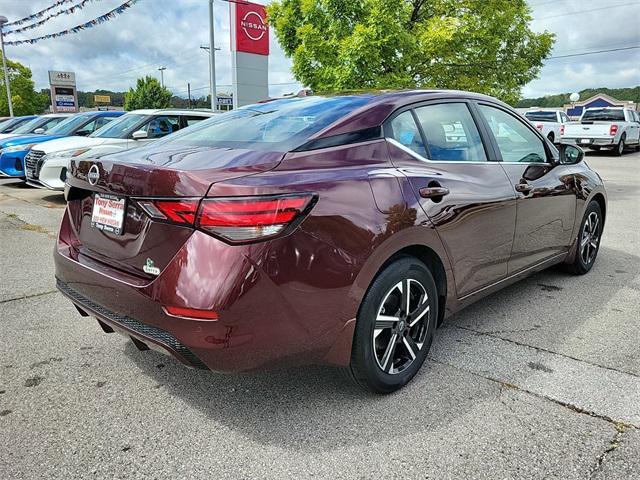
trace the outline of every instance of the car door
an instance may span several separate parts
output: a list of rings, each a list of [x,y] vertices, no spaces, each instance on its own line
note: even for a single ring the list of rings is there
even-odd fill
[[[557,150],[547,142],[533,129],[509,110],[498,105],[479,102],[476,108],[485,122],[494,146],[495,160],[499,160],[511,183],[517,198],[517,218],[513,249],[509,263],[509,275],[553,257],[566,253],[570,244],[575,219],[576,203],[576,191],[574,175],[570,166],[552,164],[552,158],[558,155]]]
[[[423,209],[434,225],[444,245],[453,269],[458,297],[465,297],[482,288],[506,277],[509,257],[511,252],[516,220],[515,193],[500,163],[490,161],[478,127],[465,101],[438,101],[399,112],[386,123],[385,130],[393,163],[408,179]]]
[[[629,135],[627,139],[627,143],[636,143],[640,141],[640,118],[637,112],[630,110],[626,110],[627,120],[630,126],[629,129]]]

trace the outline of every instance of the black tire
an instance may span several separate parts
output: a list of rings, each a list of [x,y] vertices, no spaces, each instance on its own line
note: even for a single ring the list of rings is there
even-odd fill
[[[592,147],[588,147],[592,150],[597,152],[601,150],[601,147],[599,146],[590,146]]]
[[[599,250],[604,225],[603,221],[602,212],[599,204],[593,199],[589,204],[584,214],[578,234],[575,257],[572,263],[567,266],[570,272],[579,275],[583,275],[590,271],[594,264]],[[588,240],[588,244],[590,251],[585,254],[584,249],[588,246],[583,244],[588,236],[586,230],[593,231],[587,224],[590,220],[593,223],[594,214],[597,219],[597,224],[593,236]]]
[[[548,139],[553,145],[555,138],[554,132],[550,132],[547,136]]]
[[[364,297],[359,310],[355,329],[350,366],[345,369],[348,376],[359,386],[373,392],[383,394],[390,393],[406,385],[415,375],[423,364],[432,343],[438,316],[437,288],[432,275],[427,267],[415,257],[400,257],[387,266],[373,281]],[[408,301],[404,295],[405,290],[409,292]],[[404,316],[404,310],[408,310],[410,314]],[[408,302],[410,307],[401,307]]]
[[[614,149],[614,154],[617,156],[622,156],[626,147],[625,143],[626,139],[626,137],[623,133],[620,140]]]

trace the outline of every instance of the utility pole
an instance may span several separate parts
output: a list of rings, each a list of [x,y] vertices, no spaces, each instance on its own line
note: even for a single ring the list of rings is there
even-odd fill
[[[11,92],[8,73],[5,50],[4,45],[4,34],[3,30],[4,24],[8,23],[8,19],[4,16],[0,16],[0,43],[1,47],[3,64],[4,76],[7,93],[7,97],[9,112],[10,117],[13,117],[13,108],[12,101]]]
[[[201,45],[200,48],[201,49],[207,52],[208,57],[209,61],[209,70],[211,73],[211,66],[212,64],[211,59],[212,57],[210,53],[210,46],[208,45]],[[215,89],[215,83],[211,83],[212,81],[211,76],[210,79],[210,95]],[[217,47],[213,50],[218,51],[222,49],[218,47]],[[212,110],[214,105],[212,101]]]
[[[157,69],[160,71],[161,75],[161,85],[164,89],[164,80],[163,73],[165,69],[166,71],[166,67],[162,66]]]
[[[209,31],[210,43],[209,53],[210,59],[210,85],[211,105],[211,109],[215,112],[217,107],[216,90],[215,65],[215,52],[214,29],[214,0],[209,0],[209,19],[210,27]]]
[[[190,83],[188,83],[188,108],[190,109],[192,108],[191,97],[191,92]]]

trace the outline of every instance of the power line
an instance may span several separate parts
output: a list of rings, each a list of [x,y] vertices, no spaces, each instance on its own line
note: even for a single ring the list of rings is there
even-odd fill
[[[610,5],[605,7],[600,7],[591,9],[583,10],[579,10],[570,12],[535,18],[536,21],[567,16],[580,14],[603,10],[608,10],[614,8],[633,5],[638,5],[638,1],[621,4]]]
[[[546,60],[553,59],[557,59],[575,57],[604,53],[612,52],[629,50],[636,49],[640,48],[640,45],[635,45],[633,46],[625,47],[608,49],[593,51],[581,53],[564,55],[552,56]]]

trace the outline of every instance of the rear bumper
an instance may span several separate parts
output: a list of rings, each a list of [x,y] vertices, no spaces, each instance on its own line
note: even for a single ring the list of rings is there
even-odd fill
[[[595,146],[606,147],[614,147],[617,143],[614,138],[570,138],[562,137],[561,143],[565,143],[585,147]]]
[[[271,243],[231,247],[201,232],[194,233],[157,277],[143,278],[109,267],[81,254],[72,245],[76,244],[66,210],[60,230],[60,235],[54,255],[58,288],[81,310],[98,319],[101,323],[144,343],[149,347],[169,353],[188,366],[223,372],[242,371],[275,366],[320,363],[347,365],[350,358],[354,321],[357,305],[347,294],[350,284],[328,289],[318,283],[318,271],[299,268],[300,278],[284,282],[280,276],[283,269],[292,271],[288,261],[294,261],[294,235]],[[167,314],[162,306],[175,306],[212,310],[218,313],[218,320],[183,318]],[[286,259],[274,264],[274,258]]]

